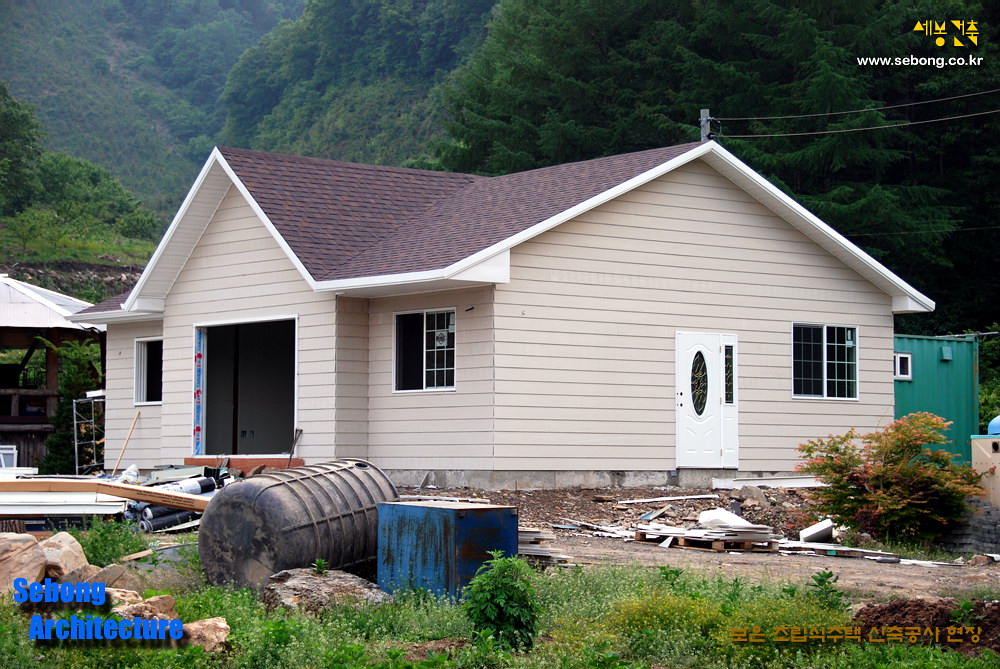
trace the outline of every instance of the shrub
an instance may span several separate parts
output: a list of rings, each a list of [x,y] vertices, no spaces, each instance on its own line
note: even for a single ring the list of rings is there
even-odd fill
[[[538,620],[541,610],[532,581],[533,573],[527,563],[517,557],[503,558],[501,551],[492,551],[492,559],[482,565],[467,587],[464,594],[466,612],[476,631],[491,634],[496,642],[505,647],[516,649],[530,649],[538,628]]]
[[[853,429],[846,434],[810,441],[798,448],[807,460],[796,469],[813,475],[828,486],[809,491],[818,512],[832,516],[840,523],[881,538],[928,540],[937,536],[950,524],[961,521],[968,510],[966,499],[982,492],[979,483],[982,476],[966,465],[956,465],[947,451],[930,448],[947,442],[943,433],[950,424],[940,417],[921,411],[901,418],[879,431],[861,436]]]
[[[150,544],[139,531],[135,524],[128,522],[106,521],[94,515],[85,531],[70,530],[70,534],[79,541],[90,564],[103,567],[117,562],[121,557],[148,549]]]

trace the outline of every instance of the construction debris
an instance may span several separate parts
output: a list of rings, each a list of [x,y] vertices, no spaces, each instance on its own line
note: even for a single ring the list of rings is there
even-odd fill
[[[529,558],[531,562],[543,565],[568,564],[573,557],[561,553],[550,543],[556,539],[554,534],[549,533],[537,528],[518,527],[518,554]]]
[[[800,531],[799,536],[800,541],[807,542],[828,542],[833,539],[834,525],[832,519],[825,519],[817,523]]]
[[[705,494],[703,495],[697,495],[675,496],[641,499],[621,500],[616,502],[619,504],[628,504],[649,503],[688,500],[697,499],[719,499],[719,495],[715,494]]]

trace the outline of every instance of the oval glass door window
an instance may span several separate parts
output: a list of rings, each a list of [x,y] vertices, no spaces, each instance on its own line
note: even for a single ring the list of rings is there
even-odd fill
[[[702,351],[697,351],[693,357],[691,369],[691,393],[694,410],[698,416],[703,415],[707,403],[708,389],[708,378],[707,365]]]

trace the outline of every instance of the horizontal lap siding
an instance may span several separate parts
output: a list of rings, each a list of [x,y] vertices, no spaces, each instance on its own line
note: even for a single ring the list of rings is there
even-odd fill
[[[337,305],[336,372],[337,383],[336,412],[336,452],[338,457],[353,457],[368,459],[368,299],[338,298]]]
[[[671,469],[675,467],[674,351],[676,330],[735,333],[739,342],[740,469],[745,471],[790,470],[797,461],[795,448],[801,441],[853,428],[872,429],[893,419],[891,298],[699,160],[512,249],[510,283],[496,288],[495,318],[496,410],[496,469]],[[860,359],[860,401],[791,399],[791,324],[795,322],[835,323],[858,326]]]
[[[167,296],[164,323],[164,396],[162,436],[162,462],[179,461],[192,453],[193,334],[195,325],[231,320],[245,322],[272,319],[277,316],[298,316],[297,337],[297,411],[294,426],[304,429],[295,454],[309,461],[320,461],[334,457],[335,429],[335,298],[331,293],[314,293],[274,239],[236,190],[231,189],[203,234]]]
[[[493,373],[492,288],[475,288],[464,290],[369,300],[369,454],[375,465],[392,469],[464,469],[487,470],[493,468]],[[393,392],[394,313],[399,312],[443,308],[456,308],[456,391]]]
[[[159,454],[161,422],[161,407],[157,405],[136,406],[134,402],[134,376],[135,342],[136,338],[155,337],[162,335],[162,322],[152,322],[109,324],[107,335],[106,374],[105,462],[110,466],[117,460],[134,420],[135,428],[128,442],[120,467],[124,468],[134,463],[141,469],[147,469],[161,462]]]

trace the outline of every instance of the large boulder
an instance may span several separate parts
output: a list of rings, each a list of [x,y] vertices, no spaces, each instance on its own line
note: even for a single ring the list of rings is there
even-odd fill
[[[92,577],[101,572],[101,568],[94,565],[87,564],[74,570],[62,578],[62,582],[69,583],[102,582]]]
[[[39,543],[45,554],[46,564],[45,576],[58,581],[74,571],[89,564],[81,545],[73,536],[66,532],[59,532]]]
[[[175,598],[169,595],[158,595],[140,602],[120,604],[112,608],[112,613],[126,619],[136,617],[144,619],[169,620],[179,617],[174,608],[176,603]]]
[[[25,578],[29,582],[39,582],[44,578],[46,570],[46,556],[44,551],[33,536],[28,534],[0,533],[0,593],[5,593],[13,590],[13,580],[17,578]]]
[[[225,649],[225,642],[230,632],[230,628],[225,618],[221,617],[216,617],[183,624],[184,637],[190,644],[200,646],[207,652],[213,652]]]
[[[92,576],[89,580],[96,583],[105,583],[106,587],[139,591],[143,589],[142,584],[136,574],[124,566],[117,564],[111,564],[101,569]]]
[[[391,600],[390,596],[376,585],[360,577],[338,570],[332,570],[319,574],[310,569],[301,568],[281,571],[270,577],[263,593],[263,601],[266,607],[273,609],[279,606],[311,612],[317,612],[332,606],[343,605],[379,604]]]

